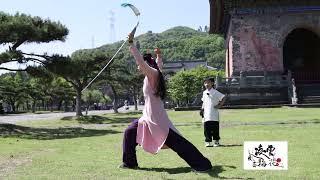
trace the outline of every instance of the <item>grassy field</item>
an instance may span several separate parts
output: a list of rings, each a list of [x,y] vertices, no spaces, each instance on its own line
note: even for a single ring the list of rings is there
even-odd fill
[[[190,167],[171,150],[163,150],[157,155],[146,154],[139,146],[137,153],[140,170],[125,170],[116,168],[121,163],[122,143],[122,133],[132,119],[142,116],[136,112],[124,114],[107,114],[103,116],[91,116],[76,120],[71,117],[66,117],[59,120],[37,121],[30,121],[14,125],[0,125],[0,179],[212,179],[216,178],[227,179],[320,179],[320,108],[270,108],[268,109],[229,110],[221,110],[221,142],[224,146],[216,148],[204,148],[203,130],[200,118],[197,111],[181,112],[168,111],[169,116],[179,131],[201,151],[204,155],[210,159],[214,167],[212,171],[206,174],[197,174],[191,171]],[[262,141],[264,140],[281,141],[288,141],[288,171],[249,171],[243,169],[243,141]]]

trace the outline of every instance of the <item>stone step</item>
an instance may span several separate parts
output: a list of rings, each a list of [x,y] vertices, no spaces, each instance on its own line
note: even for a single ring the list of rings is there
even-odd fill
[[[301,97],[299,101],[299,103],[320,103],[320,96],[303,96],[305,97]]]

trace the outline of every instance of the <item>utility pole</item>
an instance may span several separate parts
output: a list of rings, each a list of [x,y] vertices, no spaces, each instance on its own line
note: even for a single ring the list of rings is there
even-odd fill
[[[109,18],[108,16],[109,24],[109,31],[110,29],[109,39],[110,43],[111,43],[115,42],[116,38],[115,29],[115,22],[114,13],[111,9],[109,12]]]

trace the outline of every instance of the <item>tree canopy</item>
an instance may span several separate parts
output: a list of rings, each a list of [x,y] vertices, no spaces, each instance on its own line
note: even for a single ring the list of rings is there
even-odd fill
[[[142,53],[149,51],[150,52],[157,47],[161,49],[164,61],[193,60],[206,60],[210,66],[214,67],[220,70],[224,69],[225,63],[225,55],[224,40],[222,36],[214,34],[209,34],[205,32],[201,32],[187,27],[179,26],[167,30],[161,33],[153,33],[150,31],[135,38],[135,41],[138,42]],[[118,46],[118,43],[105,45],[99,48],[104,51],[108,52],[113,49],[115,51]],[[118,56],[118,58],[123,59],[132,59],[132,58],[127,49],[122,51],[122,55]]]
[[[181,105],[185,105],[192,104],[191,100],[195,100],[195,99],[199,93],[201,93],[203,85],[203,80],[208,77],[212,77],[214,78],[218,76],[223,76],[224,72],[218,71],[208,70],[207,68],[200,66],[192,70],[180,71],[173,76],[169,79],[169,94],[172,99],[178,104]]]
[[[58,22],[53,22],[49,20],[43,20],[38,17],[33,17],[23,14],[8,15],[0,12],[0,41],[1,45],[8,45],[8,50],[0,54],[0,64],[16,61],[22,63],[33,61],[40,63],[43,66],[33,67],[28,67],[27,71],[32,77],[11,74],[0,77],[0,98],[9,104],[13,107],[22,103],[26,103],[27,109],[31,101],[33,110],[39,102],[50,104],[60,107],[63,101],[66,107],[70,102],[74,103],[76,100],[76,109],[77,115],[81,115],[81,104],[82,100],[86,100],[89,105],[93,103],[93,95],[89,93],[82,99],[82,90],[102,68],[115,53],[123,41],[105,45],[94,49],[87,49],[75,51],[71,56],[64,56],[56,54],[51,55],[22,52],[19,48],[20,44],[35,43],[44,43],[56,40],[64,41],[68,32],[67,28],[62,25]],[[186,27],[179,26],[170,29],[161,33],[153,33],[150,31],[135,38],[136,43],[142,53],[150,52],[157,47],[161,49],[162,55],[164,61],[191,60],[207,60],[210,66],[215,67],[221,70],[224,68],[224,40],[221,36],[215,35],[209,35],[205,32],[199,31]],[[126,47],[118,53],[113,63],[96,81],[88,91],[93,92],[95,97],[100,97],[107,95],[111,97],[114,105],[114,111],[119,107],[118,98],[122,100],[132,96],[134,103],[140,97],[143,80],[143,76],[137,71],[135,62]],[[172,99],[181,102],[188,103],[201,90],[203,74],[210,75],[202,72],[207,72],[204,67],[193,71],[180,72],[169,81],[169,92]],[[211,72],[211,75],[216,75],[218,72]],[[98,89],[101,90],[102,96],[99,95]],[[106,93],[111,89],[112,95]]]
[[[4,52],[0,54],[0,65],[4,63],[11,62],[15,62],[24,63],[30,61],[34,61],[38,63],[42,63],[48,57],[47,54],[38,55],[30,54],[17,49],[21,44],[33,43],[47,43],[53,41],[65,41],[66,37],[69,32],[67,28],[59,22],[55,22],[48,19],[42,19],[37,16],[33,17],[29,15],[17,13],[15,15],[11,15],[0,11],[0,45],[9,45],[9,48]],[[9,70],[17,70],[8,68],[0,67],[0,69]]]

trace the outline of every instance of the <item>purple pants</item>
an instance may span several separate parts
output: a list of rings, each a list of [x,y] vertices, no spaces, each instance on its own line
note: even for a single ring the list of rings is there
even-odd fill
[[[165,142],[165,144],[179,155],[183,159],[187,162],[190,167],[198,171],[204,171],[212,168],[211,162],[205,157],[201,153],[194,145],[177,133],[170,129],[168,136]],[[136,146],[138,145],[136,142],[137,131],[138,123],[137,119],[132,122],[124,132],[123,145],[123,164],[129,167],[137,167],[138,165],[136,155]]]

